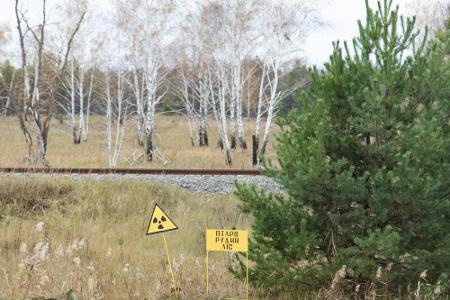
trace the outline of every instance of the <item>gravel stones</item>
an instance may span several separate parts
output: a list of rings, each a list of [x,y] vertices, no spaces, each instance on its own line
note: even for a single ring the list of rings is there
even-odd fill
[[[5,176],[26,177],[32,177],[47,178],[51,180],[59,178],[75,180],[94,180],[98,181],[109,180],[132,180],[154,182],[166,184],[182,188],[193,192],[214,193],[226,194],[234,192],[235,188],[235,182],[238,181],[250,185],[254,184],[259,188],[264,189],[269,192],[277,192],[282,191],[281,185],[274,179],[264,176],[232,175],[137,175],[133,174],[127,175],[107,174],[103,175],[93,174],[17,174],[1,174],[0,178]]]

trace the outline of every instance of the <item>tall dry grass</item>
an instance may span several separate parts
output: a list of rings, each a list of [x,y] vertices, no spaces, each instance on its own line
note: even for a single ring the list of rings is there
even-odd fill
[[[158,116],[156,121],[155,138],[158,159],[152,162],[146,162],[142,155],[143,151],[137,145],[135,138],[134,120],[128,120],[126,133],[119,161],[118,167],[154,168],[226,168],[223,152],[216,146],[217,134],[213,120],[209,124],[209,135],[210,147],[192,147],[189,137],[187,119],[181,116]],[[47,158],[51,167],[107,167],[106,138],[103,118],[99,116],[92,116],[91,120],[89,138],[88,142],[74,145],[72,141],[71,129],[67,120],[62,126],[56,119],[52,120],[49,138]],[[17,166],[27,166],[28,162],[24,159],[27,154],[27,150],[24,138],[20,130],[17,118],[13,117],[5,118],[1,117],[0,123],[0,166],[6,167]],[[233,151],[233,168],[244,169],[252,168],[251,149],[245,150],[238,149]],[[248,146],[251,146],[251,136],[254,132],[255,120],[245,120],[245,126]],[[273,157],[272,139],[267,150],[267,157]]]
[[[96,182],[92,181],[72,182],[66,180],[46,181],[37,177],[12,178],[1,177],[0,185],[0,299],[28,299],[34,297],[59,295],[72,289],[78,292],[83,299],[164,299],[173,297],[171,281],[161,235],[147,236],[145,234],[153,206],[157,202],[175,220],[180,229],[166,233],[177,285],[180,289],[180,299],[200,299],[205,297],[205,228],[247,228],[249,220],[237,209],[235,197],[231,195],[223,196],[194,194],[177,189],[149,183],[125,181]],[[214,253],[210,258],[210,294],[212,299],[237,296],[243,297],[245,291],[243,283],[234,278],[228,271],[228,267],[234,263],[232,255],[225,253]]]

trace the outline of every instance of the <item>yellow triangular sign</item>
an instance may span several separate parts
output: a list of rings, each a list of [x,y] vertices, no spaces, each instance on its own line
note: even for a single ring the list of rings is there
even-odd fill
[[[173,222],[163,210],[156,204],[153,211],[149,224],[147,232],[147,235],[155,234],[178,229],[177,225]]]

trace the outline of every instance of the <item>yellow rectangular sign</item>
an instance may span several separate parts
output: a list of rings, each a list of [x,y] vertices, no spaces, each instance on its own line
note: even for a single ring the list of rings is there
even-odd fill
[[[206,251],[224,251],[247,252],[248,250],[248,230],[236,230],[214,229],[207,229],[206,240]]]

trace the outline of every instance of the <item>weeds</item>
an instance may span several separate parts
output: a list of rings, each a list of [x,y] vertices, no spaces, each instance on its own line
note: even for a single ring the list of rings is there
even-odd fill
[[[234,196],[214,196],[188,193],[179,189],[141,182],[122,181],[96,182],[92,181],[74,182],[59,180],[50,182],[33,177],[16,178],[0,178],[0,187],[7,187],[8,192],[1,189],[2,197],[8,197],[10,203],[15,203],[14,215],[2,211],[3,217],[0,221],[0,298],[15,299],[29,299],[35,297],[46,297],[63,294],[72,289],[78,293],[82,299],[168,299],[173,297],[171,280],[164,251],[162,237],[157,235],[148,238],[145,234],[153,205],[157,202],[176,221],[180,229],[166,234],[177,286],[183,299],[198,299],[205,296],[205,246],[204,233],[206,226],[248,228],[248,221],[238,210]],[[244,284],[232,276],[227,270],[231,260],[230,256],[218,254],[210,262],[210,278],[212,295],[217,298],[227,295],[238,296],[244,293]],[[28,211],[28,207],[36,207],[35,201],[52,203],[57,200],[59,204],[40,205],[39,210]],[[30,205],[21,205],[21,197]],[[22,214],[19,209],[25,210]],[[27,191],[33,189],[34,193]]]
[[[0,208],[1,210],[0,217],[5,214],[10,215],[27,214],[32,213],[41,212],[53,206],[59,206],[67,202],[73,201],[71,194],[73,190],[73,186],[67,182],[52,183],[33,179],[29,180],[14,180],[7,178],[2,178],[0,181]]]

